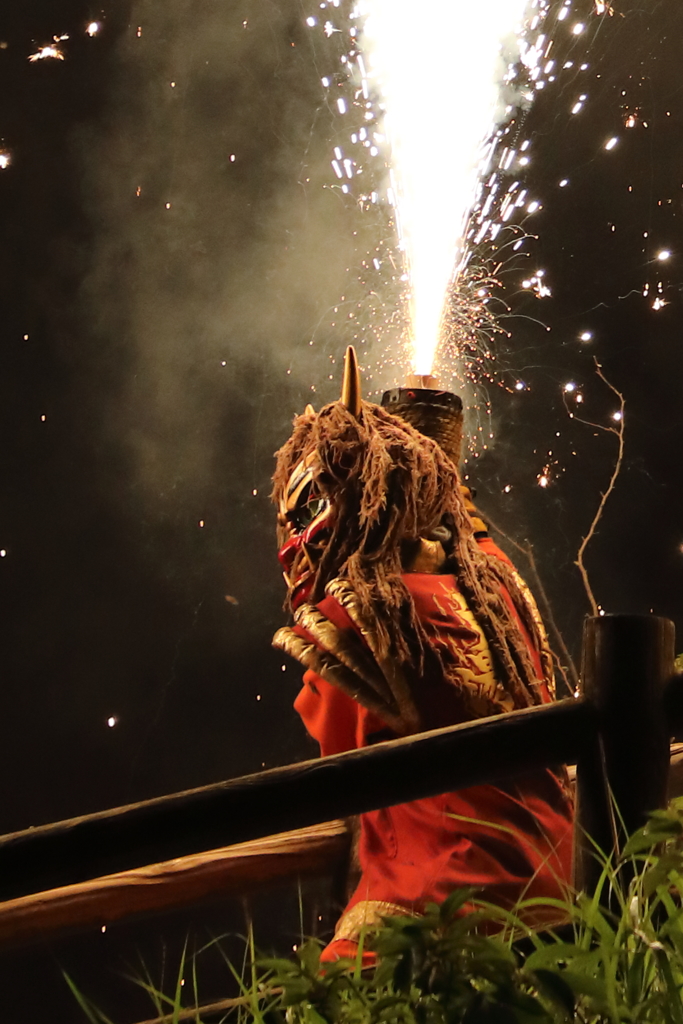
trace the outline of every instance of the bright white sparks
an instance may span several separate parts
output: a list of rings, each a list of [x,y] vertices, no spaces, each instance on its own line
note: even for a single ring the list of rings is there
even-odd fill
[[[52,44],[42,47],[42,48],[28,58],[29,62],[36,62],[40,60],[49,59],[64,60],[65,58],[63,51],[57,46]]]
[[[551,296],[551,290],[544,280],[545,274],[545,270],[538,270],[535,274],[522,282],[522,288],[526,290],[530,290],[534,292],[538,298],[543,298]]]
[[[517,37],[528,0],[434,0],[418,13],[412,0],[362,0],[361,10],[366,16],[362,48],[370,76],[380,91],[386,111],[386,132],[390,140],[394,178],[392,186],[398,231],[410,275],[415,373],[431,373],[449,286],[463,257],[462,240],[482,168],[483,148],[493,129],[509,115],[501,96],[506,67],[501,55],[501,42]],[[527,50],[522,57],[528,68],[533,55]]]
[[[12,161],[10,152],[5,151],[0,151],[0,170],[6,169],[10,166]]]
[[[91,22],[86,28],[86,34],[92,37],[96,36],[99,32],[101,28],[100,23],[96,22]]]
[[[615,148],[619,141],[617,137],[611,137],[605,144],[604,149],[610,151]]]

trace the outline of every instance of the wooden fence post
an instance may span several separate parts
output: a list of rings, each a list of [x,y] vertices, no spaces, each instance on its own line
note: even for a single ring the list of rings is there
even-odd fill
[[[589,891],[594,888],[601,870],[593,842],[608,854],[619,850],[625,837],[643,825],[649,812],[666,804],[669,761],[669,737],[664,700],[666,687],[674,672],[674,626],[670,620],[650,615],[606,615],[587,619],[584,628],[581,692],[596,710],[598,729],[595,741],[586,745],[577,765],[577,805],[575,835],[575,885]]]

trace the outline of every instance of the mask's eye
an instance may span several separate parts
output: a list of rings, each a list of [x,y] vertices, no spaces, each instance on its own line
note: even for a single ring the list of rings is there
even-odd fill
[[[329,505],[327,500],[312,492],[312,481],[304,489],[298,499],[296,508],[288,513],[288,519],[291,526],[297,533],[303,532],[325,509]]]

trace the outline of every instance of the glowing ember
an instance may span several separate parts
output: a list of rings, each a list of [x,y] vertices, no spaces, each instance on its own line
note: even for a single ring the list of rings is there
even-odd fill
[[[552,292],[550,288],[544,280],[545,274],[545,270],[538,270],[535,274],[522,282],[522,288],[526,290],[530,290],[534,292],[537,298],[543,298],[551,296]]]
[[[101,27],[100,23],[94,21],[89,24],[86,28],[86,32],[89,36],[93,37],[99,33]]]
[[[4,169],[8,168],[11,164],[12,160],[11,155],[8,151],[0,151],[0,169]]]
[[[65,55],[59,46],[54,44],[50,44],[43,47],[33,54],[28,58],[30,62],[35,62],[46,59],[65,60]]]

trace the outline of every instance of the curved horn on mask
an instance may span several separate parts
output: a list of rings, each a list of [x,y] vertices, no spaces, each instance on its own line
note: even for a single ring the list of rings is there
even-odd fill
[[[355,417],[359,416],[361,409],[361,378],[354,346],[349,346],[346,351],[344,362],[344,374],[340,401]]]
[[[308,403],[306,407],[304,413],[304,415],[309,416],[315,416],[315,409],[312,404]]]

